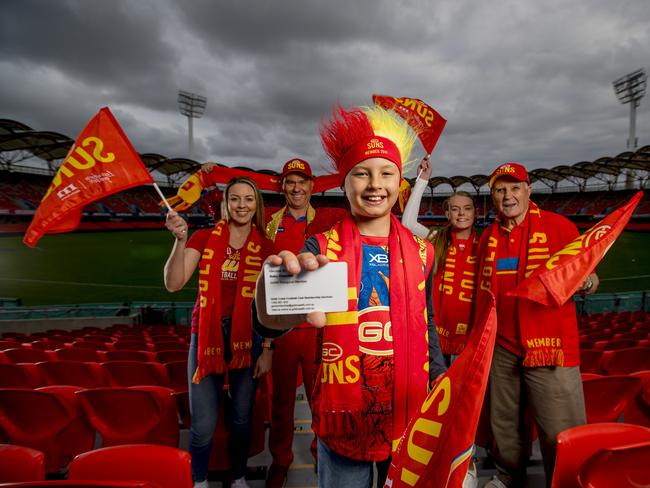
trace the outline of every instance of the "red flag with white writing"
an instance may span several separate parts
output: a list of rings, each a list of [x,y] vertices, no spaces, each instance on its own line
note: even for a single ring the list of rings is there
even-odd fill
[[[430,154],[433,150],[446,124],[446,120],[435,110],[423,101],[418,99],[405,97],[399,98],[389,96],[377,95],[372,96],[374,104],[393,111],[405,120],[418,136],[426,152]]]
[[[392,458],[385,487],[390,488],[420,487],[445,488],[461,488],[473,451],[473,445],[489,375],[496,334],[496,309],[493,295],[488,291],[479,291],[477,297],[477,311],[469,340],[465,348],[446,373],[437,379],[415,418],[411,419]]]
[[[104,107],[90,121],[78,137],[56,174],[40,204],[22,241],[30,247],[34,247],[43,234],[67,232],[78,228],[84,206],[92,202],[114,193],[148,183],[153,183],[153,179],[135,150],[108,108]]]
[[[509,291],[507,295],[525,298],[547,306],[560,307],[575,294],[605,255],[625,227],[636,207],[643,196],[643,191],[639,191],[625,204],[612,212],[584,233],[558,251],[543,264],[536,269],[514,289]]]

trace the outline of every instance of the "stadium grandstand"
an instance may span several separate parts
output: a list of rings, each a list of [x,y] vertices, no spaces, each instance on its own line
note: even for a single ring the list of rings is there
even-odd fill
[[[103,198],[85,207],[79,233],[47,237],[41,248],[28,249],[20,241],[52,179],[74,141],[56,132],[37,131],[19,122],[0,119],[0,288],[0,343],[0,484],[4,481],[73,478],[82,468],[84,454],[118,456],[120,444],[148,443],[117,461],[105,461],[116,480],[146,472],[159,487],[192,487],[191,481],[174,478],[173,474],[188,470],[189,457],[179,449],[169,462],[163,449],[187,448],[190,417],[186,375],[190,320],[197,287],[171,297],[161,285],[162,267],[172,245],[158,196],[150,186],[141,186]],[[650,145],[637,150],[588,161],[530,170],[534,200],[544,209],[563,214],[585,230],[641,189],[645,193],[626,229],[634,239],[621,238],[623,249],[612,248],[601,277],[601,293],[589,297],[577,296],[583,381],[588,424],[566,434],[559,448],[556,486],[574,486],[582,463],[594,453],[594,439],[606,444],[608,437],[626,436],[650,443],[650,313],[648,241],[650,234]],[[486,175],[432,177],[420,207],[420,221],[428,226],[444,222],[443,200],[458,188],[476,194],[480,226],[486,226],[494,217]],[[271,457],[264,444],[271,413],[269,397],[272,386],[266,377],[259,382],[247,479],[252,487],[262,487]],[[313,461],[309,453],[310,413],[303,389],[297,390],[294,450],[296,456],[286,486],[316,486]],[[174,195],[179,185],[201,166],[197,161],[151,153],[139,155],[167,196]],[[222,421],[215,431],[209,478],[211,488],[227,478],[228,458],[221,455],[226,449],[228,435]],[[219,189],[209,191],[186,213],[191,226],[200,227],[213,224],[211,209],[220,203]],[[535,443],[530,461],[528,487],[545,487],[540,449]],[[345,200],[337,189],[312,196],[315,206],[343,207]],[[484,482],[497,472],[483,449],[477,451],[479,478]],[[283,195],[265,191],[265,204],[272,210],[283,205]],[[154,486],[142,483],[122,486]]]
[[[584,228],[627,200],[635,190],[648,188],[650,181],[650,146],[644,146],[638,150],[569,165],[563,164],[550,168],[538,168],[530,171],[535,200],[542,208],[562,214],[575,221],[579,227]],[[72,145],[74,141],[65,135],[49,131],[37,131],[17,121],[0,119],[0,232],[24,232],[60,163]],[[85,207],[81,230],[145,228],[159,228],[161,209],[156,195],[150,188],[138,187],[100,200]],[[420,214],[423,222],[431,224],[444,221],[442,203],[448,194],[461,188],[477,195],[479,215],[485,222],[493,218],[487,184],[489,176],[482,174],[447,177],[435,176],[429,180],[429,195],[422,200]],[[155,153],[140,154],[144,163],[167,195],[174,195],[176,186],[202,166],[200,162],[184,158],[171,158]],[[650,201],[647,192],[635,213],[628,229],[650,230]],[[189,213],[191,223],[201,225],[208,223],[209,211],[209,198],[200,201]],[[336,189],[313,197],[316,204],[328,206],[344,206],[344,200]],[[271,208],[278,208],[283,200],[278,194],[266,193],[264,202]],[[40,167],[22,164],[27,160],[41,162]],[[279,174],[272,170],[261,170],[268,174]],[[243,166],[235,166],[239,169],[251,170]]]

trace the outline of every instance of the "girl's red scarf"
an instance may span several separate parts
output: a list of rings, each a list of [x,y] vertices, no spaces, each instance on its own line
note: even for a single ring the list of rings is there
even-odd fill
[[[231,360],[226,365],[225,356],[224,341],[221,324],[221,272],[230,236],[228,224],[224,219],[217,223],[208,240],[199,264],[199,307],[198,330],[198,365],[192,379],[193,383],[198,383],[206,376],[212,373],[224,374],[229,369],[251,367],[252,330],[251,306],[257,279],[262,267],[262,237],[254,224],[241,251],[237,281],[237,290],[234,303],[230,342]]]
[[[348,312],[327,313],[327,324],[323,332],[323,357],[317,379],[316,394],[315,428],[320,435],[343,431],[354,432],[353,426],[364,421],[364,408],[361,389],[360,349],[358,323],[358,288],[360,284],[362,261],[362,242],[357,226],[351,217],[347,216],[327,233],[316,235],[322,253],[334,261],[344,261],[348,263]],[[433,250],[428,242],[414,236],[391,214],[391,226],[388,240],[390,275],[390,312],[393,336],[394,361],[393,424],[393,439],[399,439],[413,414],[421,405],[427,393],[428,369],[427,313],[425,291],[425,271],[431,269]]]
[[[478,239],[474,229],[467,240],[464,250],[460,249],[457,243],[455,233],[451,232],[453,241],[447,251],[444,267],[438,269],[434,277],[433,300],[434,304],[435,320],[439,336],[442,354],[460,354],[464,348],[467,342],[472,321],[473,302],[476,285],[476,266],[478,250]]]
[[[535,367],[544,366],[577,366],[579,362],[577,336],[571,325],[575,328],[575,320],[571,321],[564,315],[575,314],[574,304],[570,300],[562,309],[553,309],[525,299],[517,299],[517,313],[522,347],[525,351],[523,366]],[[557,235],[544,218],[544,214],[534,202],[530,201],[528,215],[523,225],[525,225],[523,241],[519,252],[518,283],[526,278],[538,267],[544,264],[553,253],[564,246],[567,242],[559,242]],[[502,235],[499,231],[500,221],[498,220],[489,227],[481,238],[481,265],[479,286],[481,290],[490,290],[497,296],[496,264],[499,258],[497,251]]]

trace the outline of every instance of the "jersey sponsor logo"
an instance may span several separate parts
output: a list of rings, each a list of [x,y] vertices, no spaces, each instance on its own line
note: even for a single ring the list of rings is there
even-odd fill
[[[325,362],[334,362],[338,360],[342,355],[343,351],[341,346],[335,343],[331,342],[325,342],[322,346],[322,360]]]
[[[359,326],[358,330],[359,346],[360,351],[369,355],[382,356],[388,356],[393,355],[393,346],[392,325],[390,319],[389,307],[385,306],[375,306],[366,308],[359,313]]]
[[[372,264],[381,264],[379,265],[389,264],[389,258],[387,254],[383,253],[373,254],[373,252],[369,253],[369,263]]]

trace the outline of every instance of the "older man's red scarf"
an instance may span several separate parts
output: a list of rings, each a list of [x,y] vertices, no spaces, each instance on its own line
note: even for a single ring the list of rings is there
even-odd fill
[[[578,339],[575,318],[575,306],[572,301],[567,302],[562,308],[556,309],[538,304],[529,300],[521,299],[516,302],[521,342],[525,352],[523,365],[531,367],[546,366],[577,366],[579,362]],[[529,276],[555,252],[563,247],[568,242],[561,242],[561,237],[544,218],[545,213],[534,202],[530,201],[524,237],[527,241],[521,247],[519,255],[518,282],[522,281]],[[484,233],[481,239],[479,264],[480,270],[479,287],[484,290],[490,290],[498,297],[497,288],[496,268],[498,257],[497,252],[499,240],[503,238],[499,232],[500,221],[498,219]]]
[[[224,219],[217,223],[208,240],[199,264],[199,307],[198,330],[198,365],[192,379],[194,383],[198,383],[206,376],[212,373],[223,373],[228,369],[239,369],[251,366],[252,332],[251,306],[257,279],[262,267],[262,236],[254,224],[241,251],[237,280],[237,288],[232,317],[230,347],[232,357],[228,365],[225,361],[224,341],[221,324],[221,271],[230,237],[228,224]]]
[[[360,378],[360,358],[358,320],[358,289],[361,277],[362,255],[361,237],[354,221],[348,216],[326,233],[316,235],[321,251],[333,261],[344,261],[348,263],[349,304],[347,312],[327,314],[327,324],[323,332],[323,359],[321,363],[314,394],[314,431],[320,436],[342,432],[354,432],[354,426],[365,421]],[[428,365],[427,316],[425,290],[425,271],[430,269],[432,262],[432,250],[428,242],[414,237],[410,231],[403,227],[397,218],[391,215],[391,227],[388,240],[390,275],[390,312],[393,335],[394,363],[394,378],[393,439],[398,440],[406,427],[410,418],[420,406],[427,393],[428,375]],[[324,367],[333,369],[337,374],[323,374]],[[328,381],[322,381],[324,375]]]
[[[433,298],[435,315],[435,320],[440,342],[442,354],[460,354],[464,348],[467,342],[472,321],[473,302],[476,285],[476,266],[478,250],[478,239],[476,233],[473,229],[470,236],[467,240],[465,248],[461,250],[456,241],[455,234],[451,233],[453,241],[447,251],[444,267],[438,269],[434,278]]]

